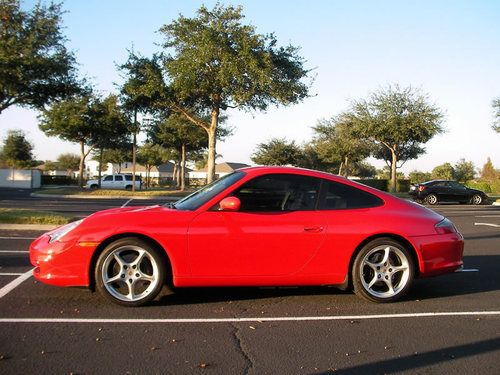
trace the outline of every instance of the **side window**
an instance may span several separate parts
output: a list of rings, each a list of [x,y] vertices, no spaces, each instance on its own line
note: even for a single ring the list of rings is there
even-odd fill
[[[320,205],[320,209],[325,210],[351,209],[358,208],[369,208],[383,205],[383,201],[374,195],[357,188],[340,183],[330,181],[326,183],[324,197]]]
[[[107,176],[106,176],[103,181],[109,181],[107,182],[112,181],[113,181],[113,176],[111,175]]]
[[[123,176],[119,175],[116,175],[115,177],[115,181],[123,181]]]
[[[319,179],[311,177],[287,174],[262,175],[246,183],[236,191],[233,195],[239,198],[241,202],[241,207],[240,211],[282,211],[311,210],[315,209],[319,193],[320,183]]]
[[[442,182],[438,182],[432,185],[434,187],[442,188],[444,187],[448,187],[447,183],[443,181]]]
[[[125,175],[126,182],[127,181],[132,181],[132,175]]]

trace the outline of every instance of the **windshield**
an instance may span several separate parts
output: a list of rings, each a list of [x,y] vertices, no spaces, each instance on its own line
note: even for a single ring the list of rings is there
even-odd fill
[[[245,174],[242,172],[236,171],[221,178],[209,184],[197,191],[193,193],[173,204],[173,208],[184,210],[195,210],[207,202],[221,192],[242,178]]]

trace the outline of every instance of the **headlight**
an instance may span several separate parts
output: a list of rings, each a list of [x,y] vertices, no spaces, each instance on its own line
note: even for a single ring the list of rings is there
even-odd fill
[[[51,243],[59,240],[67,234],[78,226],[83,220],[82,218],[81,220],[75,221],[61,227],[57,229],[53,232],[50,234],[50,238],[49,243]]]

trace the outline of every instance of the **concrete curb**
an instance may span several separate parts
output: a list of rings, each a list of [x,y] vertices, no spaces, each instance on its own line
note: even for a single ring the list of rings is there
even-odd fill
[[[48,198],[65,198],[88,199],[123,199],[146,200],[155,200],[176,201],[184,197],[176,197],[154,196],[105,196],[83,195],[59,195],[31,193],[30,195],[31,197]]]
[[[23,230],[44,231],[48,231],[58,227],[61,225],[39,224],[0,224],[0,230]]]

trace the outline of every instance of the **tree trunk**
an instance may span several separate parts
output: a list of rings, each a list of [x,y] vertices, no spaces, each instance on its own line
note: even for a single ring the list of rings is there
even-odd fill
[[[344,167],[343,161],[341,161],[338,171],[338,175],[340,176],[342,175],[343,165]]]
[[[349,174],[348,171],[348,157],[346,156],[344,160],[344,177],[347,178]]]
[[[395,150],[395,148],[391,148],[392,159],[391,164],[391,192],[396,192],[396,186],[397,182],[396,178],[397,160],[397,156]]]
[[[177,166],[175,178],[176,180],[176,188],[178,188],[179,189],[181,185],[181,157],[179,153],[179,156],[176,162]]]
[[[137,111],[138,110],[134,109],[134,125],[133,134],[132,161],[132,192],[135,192],[135,186],[136,160],[136,152],[137,132],[136,128],[137,122]]]
[[[103,148],[101,146],[100,150],[99,159],[98,177],[98,187],[101,188],[101,184],[102,170],[103,152]]]
[[[82,188],[83,186],[83,176],[84,166],[85,156],[86,158],[84,147],[85,147],[84,140],[81,140],[80,143],[80,149],[81,153],[80,155],[79,174],[79,187]]]
[[[212,183],[215,179],[215,169],[216,147],[216,133],[218,122],[219,112],[219,108],[212,109],[211,118],[211,122],[210,127],[207,131],[208,135],[208,149],[207,172],[207,183]]]
[[[177,162],[174,162],[173,170],[172,175],[172,187],[174,184],[176,179],[177,169],[178,169]]]
[[[184,191],[185,189],[185,173],[186,161],[185,144],[182,144],[181,149],[181,156],[180,175],[180,187],[181,191]]]

